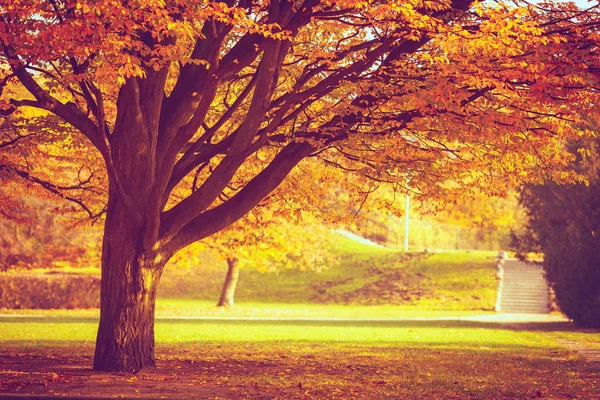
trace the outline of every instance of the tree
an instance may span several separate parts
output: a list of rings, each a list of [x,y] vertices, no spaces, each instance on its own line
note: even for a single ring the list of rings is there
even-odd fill
[[[101,159],[104,163],[107,197],[102,258],[101,312],[94,362],[94,369],[128,371],[154,365],[154,307],[157,288],[165,263],[178,251],[231,225],[272,192],[300,162],[309,169],[314,159],[376,181],[385,182],[432,197],[440,197],[450,189],[497,185],[502,181],[515,181],[565,165],[556,145],[563,136],[575,135],[566,122],[569,111],[560,105],[572,101],[573,83],[579,78],[578,71],[565,71],[555,55],[564,37],[535,22],[541,12],[536,8],[484,7],[469,0],[392,2],[326,1],[290,1],[84,0],[0,0],[2,52],[1,88],[9,83],[27,89],[27,99],[5,91],[0,105],[8,119],[31,107],[42,111],[41,119],[54,122],[55,139],[68,150],[68,137],[88,140],[73,152],[85,159]],[[48,183],[69,176],[56,176],[40,181],[60,193],[74,185]],[[45,159],[26,156],[37,166]],[[566,13],[577,13],[575,6],[565,5]],[[12,172],[6,179],[28,179]],[[3,143],[3,150],[12,152],[13,146]]]
[[[196,259],[195,254],[204,251],[212,251],[227,263],[227,271],[217,306],[222,307],[233,306],[240,268],[256,270],[267,273],[277,273],[282,270],[289,269],[308,271],[319,271],[335,264],[339,261],[330,251],[333,246],[331,228],[320,221],[313,215],[284,207],[277,207],[277,202],[257,208],[234,224],[218,233],[195,244],[178,253],[174,258],[176,262],[183,263]]]
[[[226,277],[224,281],[223,286],[220,297],[217,303],[217,307],[232,307],[234,304],[234,297],[237,284],[239,277],[239,265],[238,267],[239,260],[236,258],[229,258],[226,260],[228,267]]]
[[[520,200],[525,207],[529,218],[526,231],[515,243],[523,259],[529,251],[541,251],[544,255],[543,265],[548,279],[554,289],[557,303],[562,311],[577,324],[583,327],[600,328],[600,242],[598,232],[600,227],[600,143],[597,139],[586,143],[573,143],[570,148],[578,156],[573,166],[587,177],[587,182],[558,185],[552,181],[539,185],[526,185],[522,190]]]
[[[70,229],[65,223],[66,217],[57,215],[56,210],[60,210],[57,204],[32,196],[24,196],[18,202],[16,207],[11,207],[11,218],[0,216],[0,271],[18,268],[48,268],[60,264],[65,264],[78,266],[83,264],[87,266],[98,261],[99,248],[96,244],[99,237],[98,231],[75,229]]]
[[[318,271],[336,264],[338,260],[330,253],[332,243],[330,229],[313,219],[303,220],[282,220],[281,216],[277,217],[266,217],[262,215],[262,226],[256,226],[256,223],[247,225],[243,228],[239,229],[235,238],[226,230],[227,239],[221,242],[221,253],[225,256],[228,266],[228,270],[218,306],[232,306],[240,268],[251,268],[261,271],[275,273],[283,269],[290,269]],[[242,234],[243,238],[238,237]]]

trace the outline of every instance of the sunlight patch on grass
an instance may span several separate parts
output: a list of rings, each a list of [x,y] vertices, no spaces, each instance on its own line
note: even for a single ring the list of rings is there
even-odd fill
[[[328,321],[214,321],[158,320],[155,329],[157,343],[169,344],[186,343],[255,343],[281,342],[350,343],[375,346],[414,347],[474,348],[505,349],[554,348],[558,346],[552,338],[539,332],[527,331],[512,331],[484,324],[464,321]],[[62,320],[58,317],[38,322],[11,320],[0,324],[0,343],[31,342],[45,345],[54,341],[87,342],[94,341],[98,322],[91,320],[89,322]]]

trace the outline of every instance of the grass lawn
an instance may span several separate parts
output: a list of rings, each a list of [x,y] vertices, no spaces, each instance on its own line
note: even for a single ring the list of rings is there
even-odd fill
[[[334,251],[340,262],[336,265],[332,265],[320,271],[282,270],[275,273],[265,273],[248,269],[241,269],[235,300],[240,304],[250,303],[321,304],[383,305],[388,304],[430,310],[491,310],[494,304],[496,287],[494,258],[497,253],[486,251],[448,251],[430,254],[418,253],[408,253],[365,245],[339,235]],[[217,302],[226,270],[226,263],[208,259],[204,265],[187,268],[166,267],[159,292],[161,298],[202,300]]]
[[[421,321],[253,321],[227,320],[223,321],[159,319],[156,326],[158,368],[139,375],[94,373],[90,369],[97,317],[73,314],[46,318],[15,316],[0,321],[0,361],[3,367],[0,391],[9,393],[92,394],[97,390],[106,395],[223,398],[340,398],[475,398],[482,399],[547,397],[552,398],[599,398],[598,367],[584,362],[574,353],[558,344],[556,340],[566,336],[592,343],[600,341],[598,331],[576,331],[568,324],[533,324],[523,330],[512,330],[505,326],[480,322],[439,320]]]
[[[366,245],[336,234],[335,246],[332,251],[340,262],[318,271],[286,269],[267,273],[249,269],[241,269],[236,295],[237,304],[244,305],[246,312],[251,313],[255,304],[283,305],[279,309],[297,308],[294,304],[321,305],[388,305],[405,309],[471,311],[492,310],[495,300],[496,283],[495,279],[494,252],[476,251],[450,251],[429,254],[419,253],[409,253]],[[206,304],[215,303],[219,297],[226,270],[226,263],[204,253],[199,259],[204,261],[187,267],[167,265],[159,287],[159,312],[181,314],[184,310],[198,316],[197,306],[201,300]],[[99,270],[90,268],[72,269],[46,269],[0,273],[0,294],[3,289],[3,276],[56,276],[59,271],[62,280],[76,274],[99,274]],[[33,288],[31,293],[26,293],[26,287],[19,293],[28,298],[37,298],[39,291]],[[322,310],[306,312],[311,315],[322,314]],[[177,304],[183,307],[177,309],[172,306]],[[202,313],[211,312],[202,307]],[[40,298],[40,307],[44,307]]]

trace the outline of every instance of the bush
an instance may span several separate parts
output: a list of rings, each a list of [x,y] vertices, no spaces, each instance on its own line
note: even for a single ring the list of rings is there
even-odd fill
[[[584,184],[571,184],[559,185],[555,183],[527,186],[522,192],[521,201],[527,210],[529,221],[526,234],[517,241],[520,252],[535,251],[541,250],[544,254],[544,266],[547,277],[554,289],[557,303],[563,312],[577,324],[583,327],[600,328],[600,176],[598,168],[598,144],[594,143],[592,157],[585,159],[579,157],[573,166],[587,176],[590,182],[588,187]]]
[[[56,274],[35,275],[29,274],[0,274],[0,308],[17,309],[54,309],[95,308],[99,307],[100,293],[100,277],[92,275]]]

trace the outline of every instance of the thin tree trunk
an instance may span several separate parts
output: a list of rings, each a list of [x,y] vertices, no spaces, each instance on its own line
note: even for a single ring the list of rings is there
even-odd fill
[[[228,268],[225,280],[217,307],[230,307],[234,305],[234,297],[239,275],[238,258],[228,258],[227,260]]]
[[[100,318],[93,369],[107,371],[136,371],[146,367],[155,367],[154,346],[154,318],[156,291],[164,263],[157,262],[158,258],[142,253],[141,239],[143,231],[139,221],[133,221],[125,207],[115,208],[109,203],[103,243]]]

